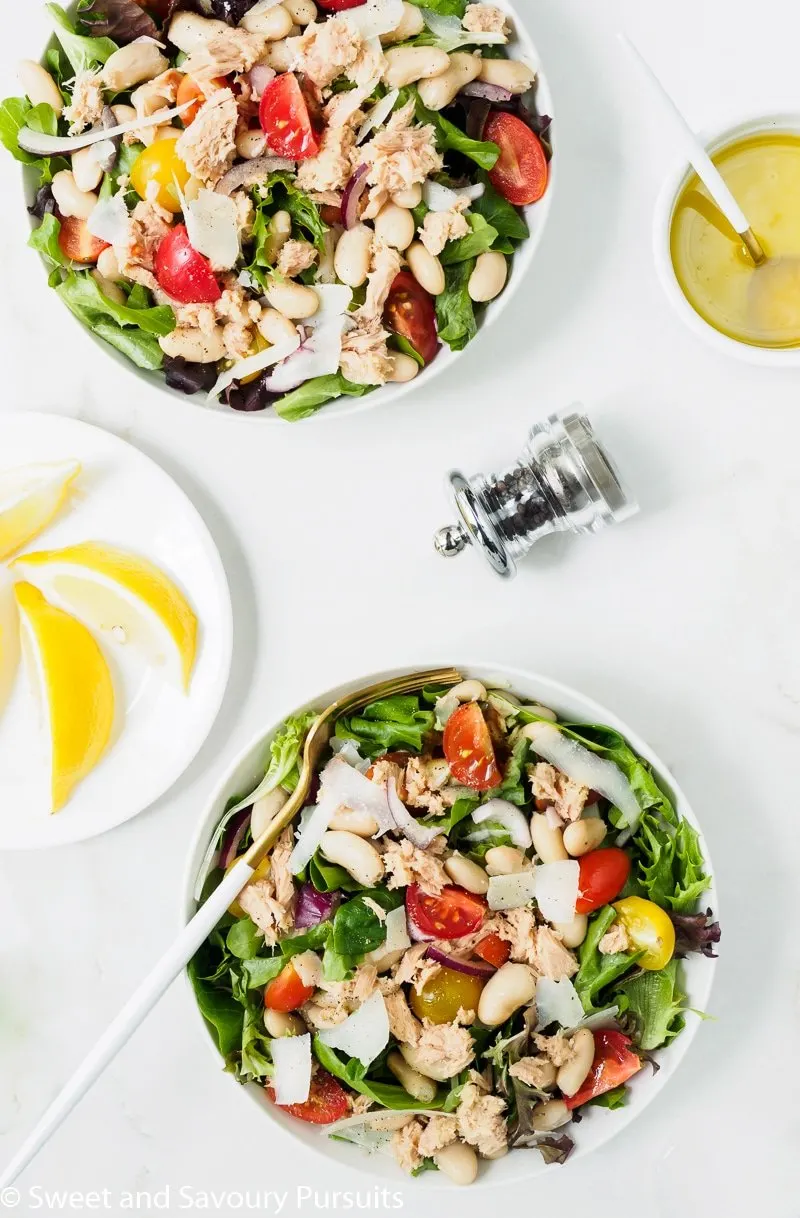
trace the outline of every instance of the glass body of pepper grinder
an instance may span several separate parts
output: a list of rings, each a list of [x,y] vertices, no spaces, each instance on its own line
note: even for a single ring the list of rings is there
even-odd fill
[[[439,554],[451,558],[471,544],[479,548],[495,572],[506,579],[516,574],[516,564],[544,534],[560,531],[592,533],[610,524],[620,523],[639,511],[637,503],[626,490],[608,455],[596,437],[588,419],[575,409],[553,415],[532,427],[525,448],[515,463],[498,475],[478,474],[467,480],[458,470],[448,476],[460,522],[443,528],[435,534],[434,543]]]

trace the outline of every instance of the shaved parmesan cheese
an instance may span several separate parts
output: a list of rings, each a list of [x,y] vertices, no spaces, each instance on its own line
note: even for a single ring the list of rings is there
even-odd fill
[[[312,1073],[311,1036],[307,1034],[270,1040],[270,1046],[274,1069],[272,1080],[276,1103],[281,1104],[302,1103],[309,1099]]]
[[[319,1040],[332,1048],[338,1049],[350,1056],[357,1058],[366,1068],[374,1061],[388,1044],[390,1033],[388,1016],[383,995],[377,991],[356,1011],[341,1023],[332,1028],[323,1030],[318,1033]]]
[[[106,162],[112,161],[116,153],[116,147],[112,140],[105,140],[93,146],[90,155],[91,159],[102,166]]]
[[[334,373],[338,370],[342,346],[342,330],[341,323],[313,328],[310,334],[270,375],[266,385],[269,391],[275,393],[283,393],[293,389],[310,379]]]
[[[420,825],[407,809],[400,799],[397,793],[395,777],[391,776],[388,780],[386,791],[390,813],[397,828],[413,845],[423,850],[427,848],[433,840],[444,831],[438,827],[427,828]]]
[[[403,16],[402,0],[367,0],[366,4],[338,13],[337,16],[346,21],[359,32],[364,42],[395,31]]]
[[[226,270],[232,268],[239,257],[240,246],[237,204],[232,197],[202,188],[195,199],[183,201],[184,220],[192,247],[209,259],[214,270]]]
[[[514,845],[524,850],[531,846],[531,835],[529,821],[522,811],[509,801],[497,797],[489,800],[472,813],[472,820],[479,824],[489,820],[502,825],[508,831]]]
[[[334,736],[331,740],[330,745],[333,753],[364,774],[371,767],[372,763],[369,759],[362,757],[355,741]]]
[[[362,899],[364,905],[371,909],[378,919],[380,923],[385,923],[387,916],[387,912],[373,899],[368,896],[363,896]]]
[[[399,96],[399,90],[395,88],[391,90],[373,106],[365,118],[358,131],[356,138],[356,145],[361,144],[368,134],[374,129],[382,125],[392,111]]]
[[[303,985],[317,989],[323,978],[322,962],[319,956],[311,950],[294,955],[290,960]]]
[[[115,195],[98,201],[87,220],[87,229],[94,236],[113,245],[122,246],[127,240],[130,227],[129,215],[124,196],[124,192],[120,191]]]
[[[27,127],[22,127],[18,133],[18,146],[31,153],[41,156],[68,154],[126,133],[145,129],[152,126],[162,126],[167,120],[179,115],[189,106],[195,104],[193,100],[170,109],[160,110],[150,116],[137,118],[107,129],[100,126],[74,136],[53,136],[34,131]]]
[[[528,726],[525,733],[530,740],[535,752],[555,766],[570,778],[606,797],[622,814],[628,827],[634,829],[641,814],[641,809],[628,780],[616,764],[597,755],[564,733],[555,725],[545,722],[538,722]]]
[[[536,868],[536,900],[543,917],[549,922],[570,922],[574,917],[579,888],[579,863],[575,860],[566,860],[541,865]]]
[[[387,913],[385,922],[386,938],[382,944],[371,952],[367,958],[375,962],[391,953],[405,950],[412,945],[408,934],[405,907],[400,905],[399,907]]]
[[[389,811],[384,788],[372,782],[340,757],[334,757],[321,773],[318,801],[306,823],[302,826],[288,864],[290,872],[295,875],[299,874],[308,863],[316,851],[334,813],[341,807],[368,812],[378,824],[378,835],[394,827]]]
[[[537,874],[541,869],[532,869],[507,875],[490,876],[487,894],[489,908],[495,911],[499,910],[521,908],[529,904],[536,894]]]
[[[287,339],[253,355],[236,362],[221,374],[209,393],[208,400],[213,402],[233,381],[260,371],[285,359],[295,351],[300,346],[300,338],[299,334],[293,339]]]
[[[393,1131],[404,1123],[404,1119],[419,1115],[420,1107],[390,1111],[377,1109],[367,1111],[343,1119],[320,1130],[322,1136],[337,1138],[345,1136],[351,1141],[369,1151],[380,1150],[390,1143]]]
[[[588,1027],[592,1031],[603,1028],[610,1027],[618,1027],[617,1018],[620,1010],[616,1004],[609,1007],[589,1015],[585,1015],[577,1022],[572,1030],[576,1030],[580,1027]]]
[[[339,284],[314,284],[313,289],[319,298],[319,307],[316,313],[304,321],[305,325],[311,328],[319,328],[341,320],[346,314],[353,297],[352,288]]]
[[[575,1028],[584,1017],[583,1005],[571,980],[567,978],[557,981],[541,976],[537,983],[535,999],[537,1014],[537,1031],[555,1021],[565,1028]]]
[[[425,24],[444,49],[449,52],[463,45],[498,44],[505,44],[508,40],[506,35],[499,31],[481,32],[466,30],[457,16],[450,14],[441,14],[423,7],[422,13]]]

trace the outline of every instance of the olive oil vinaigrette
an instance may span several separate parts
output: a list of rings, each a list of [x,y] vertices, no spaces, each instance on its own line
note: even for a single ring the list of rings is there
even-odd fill
[[[800,346],[800,132],[768,131],[738,139],[718,150],[712,158],[747,216],[767,255],[767,263],[756,269],[740,240],[694,173],[684,182],[671,216],[670,249],[673,267],[681,289],[696,312],[715,329],[738,341],[757,347],[784,348]]]

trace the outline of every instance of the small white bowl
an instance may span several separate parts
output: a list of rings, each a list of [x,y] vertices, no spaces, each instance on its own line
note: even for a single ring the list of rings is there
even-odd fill
[[[756,347],[735,339],[718,331],[695,310],[684,293],[676,276],[671,256],[670,237],[674,210],[679,194],[694,171],[682,157],[667,177],[656,204],[653,229],[654,255],[657,273],[667,297],[684,323],[695,333],[719,351],[755,365],[777,368],[800,367],[800,346],[791,348],[774,348]],[[800,113],[773,114],[743,119],[716,136],[699,135],[711,155],[736,140],[763,132],[776,131],[800,134]]]
[[[550,213],[557,176],[556,155],[549,164],[549,178],[546,193],[539,202],[522,208],[530,230],[529,238],[518,247],[512,258],[507,286],[498,298],[485,307],[474,342],[493,324],[509,304],[526,275],[542,237]],[[462,355],[443,343],[434,361],[411,381],[403,384],[387,384],[359,397],[342,396],[321,407],[311,418],[338,418],[364,411],[380,405],[389,405],[421,386],[427,388],[433,378],[451,366]],[[540,70],[540,57],[517,8],[508,0],[497,0],[497,5],[508,14],[514,33],[508,44],[510,57],[522,59],[537,70],[536,104],[539,114],[554,115],[552,94],[545,76]],[[97,337],[65,308],[65,313],[106,355],[131,372],[145,385],[174,400],[184,398],[179,391],[167,388],[162,374],[139,369],[118,351]],[[252,422],[278,424],[286,423],[273,411],[241,412],[221,403],[210,408],[216,412],[248,419]],[[32,201],[38,176],[23,166],[26,203]],[[205,407],[205,395],[200,393],[184,399]],[[77,3],[66,5],[71,19],[76,19]],[[53,38],[47,48],[58,45]],[[32,220],[31,229],[39,223]]]
[[[606,708],[565,685],[537,674],[494,664],[454,664],[467,677],[476,678],[493,688],[508,688],[532,701],[552,707],[566,721],[607,724],[624,735],[636,752],[652,764],[661,785],[670,796],[678,813],[699,830],[694,813],[664,764],[641,738]],[[197,909],[193,890],[209,844],[230,798],[253,788],[262,775],[269,743],[289,714],[323,708],[347,693],[410,670],[403,668],[365,675],[327,691],[298,708],[291,708],[246,747],[221,780],[201,818],[184,877],[180,916],[183,926]],[[685,1029],[671,1046],[659,1052],[660,1069],[655,1075],[647,1068],[632,1080],[627,1107],[616,1111],[594,1108],[587,1119],[569,1129],[577,1144],[569,1162],[603,1145],[621,1131],[645,1109],[675,1072],[699,1027],[700,1020],[690,1015]],[[268,1119],[327,1159],[375,1174],[395,1183],[405,1182],[409,1188],[452,1187],[439,1173],[428,1172],[412,1182],[388,1155],[369,1155],[354,1146],[328,1140],[321,1128],[305,1124],[275,1108],[259,1085],[249,1084],[241,1089],[252,1098]],[[549,1169],[539,1154],[516,1152],[492,1163],[484,1163],[474,1188],[528,1180]],[[707,1007],[717,960],[695,955],[683,961],[689,1007],[701,1010]],[[200,1013],[187,974],[185,978],[189,1003],[218,1069],[222,1068],[221,1058]],[[700,841],[709,872],[713,875],[713,867],[702,835]],[[705,894],[702,906],[711,905],[718,917],[718,905]],[[453,664],[452,656],[440,663]]]

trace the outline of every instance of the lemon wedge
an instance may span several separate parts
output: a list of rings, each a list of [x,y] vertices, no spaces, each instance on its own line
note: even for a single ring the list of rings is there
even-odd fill
[[[0,573],[0,714],[10,695],[16,673],[19,654],[19,632],[17,611],[11,583],[4,574]]]
[[[51,777],[52,811],[58,812],[69,799],[75,788],[96,766],[109,744],[114,723],[115,697],[110,670],[99,646],[85,626],[67,613],[51,605],[36,587],[21,581],[14,589],[19,612],[24,651],[47,712],[51,747]]]
[[[63,505],[72,484],[82,469],[80,463],[74,459],[55,463],[30,465],[0,472],[0,560],[3,560],[27,543],[48,525]]]
[[[188,689],[196,654],[198,622],[194,612],[183,594],[164,572],[147,560],[104,543],[88,542],[58,550],[27,553],[14,561],[13,567],[21,567],[93,628],[108,635],[113,642],[136,645],[146,652],[152,662],[172,667],[174,682],[184,690]]]

